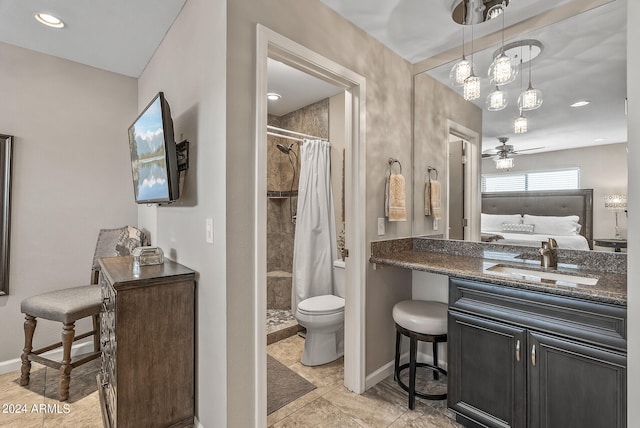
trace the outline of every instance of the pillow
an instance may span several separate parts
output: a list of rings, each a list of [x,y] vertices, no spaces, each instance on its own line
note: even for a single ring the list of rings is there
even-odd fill
[[[503,223],[503,227],[502,232],[519,233],[534,233],[535,224],[509,223]]]
[[[580,217],[575,215],[569,216],[537,216],[525,214],[523,220],[524,224],[531,224],[535,225],[535,230],[537,234],[543,234],[564,236],[575,235],[579,233],[581,226],[578,222]]]
[[[507,223],[516,224],[522,223],[522,216],[519,214],[506,215],[496,214],[491,214],[481,213],[481,231],[498,232],[503,231],[503,223]]]

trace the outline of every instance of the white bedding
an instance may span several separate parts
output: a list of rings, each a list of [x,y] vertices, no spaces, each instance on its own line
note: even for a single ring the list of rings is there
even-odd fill
[[[488,234],[501,236],[505,239],[499,239],[492,241],[494,243],[508,245],[523,245],[540,247],[542,241],[546,242],[550,237],[555,239],[560,249],[590,250],[587,239],[581,235],[569,235],[565,236],[541,234],[509,233],[507,232],[484,232]]]

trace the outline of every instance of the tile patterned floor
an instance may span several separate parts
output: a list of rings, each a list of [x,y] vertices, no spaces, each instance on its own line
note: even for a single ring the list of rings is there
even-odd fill
[[[304,345],[304,340],[296,335],[268,346],[266,352],[317,386],[315,390],[269,415],[267,424],[270,428],[299,427],[347,427],[361,428],[365,427],[396,428],[453,428],[462,426],[455,422],[453,414],[446,408],[446,400],[436,401],[417,399],[415,408],[412,412],[407,406],[407,395],[390,376],[361,395],[349,392],[343,385],[343,359],[321,366],[311,368],[302,365],[299,361]],[[418,384],[418,388],[426,388],[435,394],[443,382],[429,381],[426,385]]]
[[[454,422],[453,416],[446,408],[446,402],[417,399],[415,411],[407,409],[407,394],[389,377],[361,395],[349,392],[343,385],[343,359],[318,367],[307,367],[299,363],[305,340],[295,335],[268,346],[266,352],[314,384],[317,388],[268,416],[267,423],[269,427],[277,428],[294,427],[304,428],[311,427],[361,428],[365,427],[396,428],[452,428],[461,426]],[[102,428],[99,400],[95,378],[99,370],[99,359],[74,369],[72,380],[68,408],[57,401],[59,377],[57,371],[34,363],[30,385],[26,388],[19,385],[19,371],[0,375],[0,404],[17,404],[27,412],[20,413],[0,410],[0,427],[23,428]]]

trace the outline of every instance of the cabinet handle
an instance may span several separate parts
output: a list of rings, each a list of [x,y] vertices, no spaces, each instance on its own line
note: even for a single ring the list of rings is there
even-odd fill
[[[517,340],[516,345],[516,361],[520,362],[520,340]]]
[[[532,347],[531,359],[533,367],[534,366],[536,365],[536,348],[534,344]]]

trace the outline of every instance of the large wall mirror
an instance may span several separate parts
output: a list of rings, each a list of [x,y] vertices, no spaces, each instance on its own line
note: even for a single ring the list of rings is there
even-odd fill
[[[479,240],[482,231],[465,235],[447,222],[459,222],[460,204],[450,206],[449,201],[461,200],[449,177],[457,170],[449,164],[451,146],[477,132],[480,136],[479,141],[470,145],[471,153],[481,153],[477,166],[479,176],[477,182],[464,181],[470,186],[463,190],[471,195],[466,200],[473,208],[464,220],[466,226],[479,223],[482,191],[493,192],[522,181],[527,190],[544,189],[557,177],[536,173],[576,174],[578,189],[592,189],[592,237],[597,240],[626,237],[627,218],[624,204],[612,204],[606,197],[627,194],[626,51],[626,0],[590,1],[590,9],[569,11],[561,6],[524,21],[509,20],[509,5],[505,10],[505,33],[500,21],[474,24],[476,36],[483,33],[482,26],[491,26],[493,37],[491,44],[476,38],[476,50],[473,55],[477,75],[481,77],[481,96],[476,100],[464,101],[461,89],[450,83],[450,71],[463,52],[453,61],[443,61],[414,76],[414,187],[414,236],[442,234],[445,238]],[[489,111],[486,97],[497,88],[486,76],[494,56],[500,53],[502,42],[496,35],[504,34],[505,50],[518,71],[515,80],[498,88],[507,93],[508,104],[503,110]],[[433,219],[421,213],[427,165],[438,168],[443,190],[440,227],[436,228]],[[538,109],[521,111],[518,104],[519,95],[530,83],[542,92],[543,102]],[[470,60],[471,26],[455,24],[460,28],[460,41],[465,27],[466,55]],[[528,119],[527,132],[516,134],[513,121],[521,115]],[[434,96],[447,105],[427,112],[428,101]],[[450,133],[452,123],[469,130],[469,135]],[[497,169],[499,157],[512,159],[506,169]],[[589,242],[592,249],[612,251]],[[571,105],[586,100],[586,105]],[[435,114],[438,119],[425,119]]]
[[[12,147],[13,137],[8,135],[0,135],[0,199],[2,203],[2,208],[0,214],[0,296],[8,294],[9,290],[9,256],[10,234],[10,223],[11,179]]]

